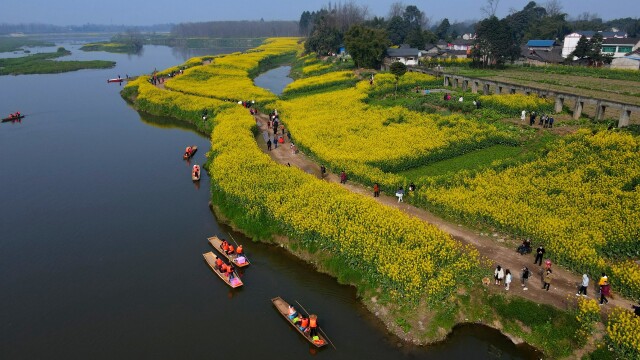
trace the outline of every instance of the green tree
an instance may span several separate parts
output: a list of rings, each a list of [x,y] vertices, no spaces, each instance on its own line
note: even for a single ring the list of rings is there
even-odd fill
[[[435,30],[435,34],[438,38],[444,40],[448,34],[449,32],[450,26],[451,26],[449,21],[448,18],[444,18],[440,24]]]
[[[598,66],[602,65],[604,63],[609,63],[613,60],[611,55],[606,55],[602,53],[602,48],[603,38],[601,33],[595,33],[593,37],[589,40],[588,45],[589,49],[588,51],[588,55],[593,65]]]
[[[428,43],[433,44],[437,43],[438,39],[438,38],[434,32],[428,30],[424,30],[426,31],[423,31],[423,35],[422,37],[425,44]]]
[[[387,32],[391,43],[395,45],[402,45],[407,34],[407,27],[405,22],[403,18],[399,16],[393,16],[388,23],[387,28]]]
[[[390,65],[390,72],[394,75],[396,80],[394,96],[397,95],[397,88],[400,77],[401,77],[406,73],[407,69],[406,65],[400,62],[395,62]]]
[[[305,50],[308,52],[316,52],[317,54],[324,55],[337,50],[342,41],[342,33],[333,25],[331,23],[328,15],[323,15],[318,18],[311,34],[305,43]]]
[[[588,39],[583,35],[579,40],[574,51],[572,53],[573,56],[582,59],[590,56],[591,48],[591,46]]]
[[[418,28],[414,28],[410,29],[406,37],[404,42],[412,47],[420,49],[424,47],[425,43],[425,41],[423,37],[423,32]]]
[[[312,25],[312,14],[308,11],[304,11],[301,15],[299,22],[299,31],[301,35],[306,36],[308,35],[310,30],[310,26]]]
[[[345,45],[347,50],[351,55],[357,67],[378,68],[382,64],[389,42],[386,32],[381,29],[377,29],[366,27],[362,25],[353,25],[345,35]]]
[[[507,61],[514,61],[520,53],[518,43],[515,38],[515,35],[506,19],[500,20],[497,17],[493,16],[483,20],[477,24],[475,46],[472,51],[472,55],[474,59],[474,65],[489,66],[501,66]]]

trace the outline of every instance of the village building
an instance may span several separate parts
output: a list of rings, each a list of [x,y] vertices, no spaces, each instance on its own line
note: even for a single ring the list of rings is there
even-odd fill
[[[640,38],[609,38],[603,40],[601,53],[613,55],[613,58],[622,58],[627,54],[632,52],[636,50],[640,47]]]
[[[616,58],[613,59],[610,67],[613,69],[637,70],[640,70],[640,49],[636,49],[635,51],[629,53],[622,57]]]
[[[596,31],[579,31],[566,35],[564,39],[562,51],[562,57],[566,58],[574,51],[581,37],[584,36],[589,40],[595,35]],[[628,33],[621,31],[605,31],[603,32],[599,32],[605,40],[613,38],[626,38]]]
[[[562,56],[562,46],[558,45],[555,40],[529,40],[526,45],[521,47],[521,53],[522,63],[538,66],[538,65],[559,64],[565,60]]]
[[[400,62],[408,66],[413,66],[418,65],[420,57],[422,56],[422,51],[416,48],[412,48],[405,44],[404,44],[397,48],[387,48],[387,55],[384,61],[384,65],[388,66],[392,63],[396,62]]]

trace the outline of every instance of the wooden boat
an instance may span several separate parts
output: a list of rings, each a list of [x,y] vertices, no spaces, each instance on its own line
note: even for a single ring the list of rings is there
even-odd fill
[[[312,338],[304,332],[296,325],[289,319],[288,314],[289,304],[280,297],[276,297],[271,300],[274,305],[279,312],[291,326],[292,326],[308,341],[313,345],[318,348],[320,348],[327,345],[327,340],[322,336],[322,332],[318,331],[317,335],[321,341],[319,342],[314,342]],[[320,327],[317,328],[320,330]]]
[[[201,170],[199,165],[194,165],[192,171],[192,180],[195,181],[199,181],[201,176]],[[197,172],[197,176],[196,174]]]
[[[216,257],[213,252],[210,252],[203,254],[203,257],[214,273],[228,285],[233,288],[241,287],[243,283],[236,272],[233,273],[234,277],[231,282],[229,280],[225,274],[219,272],[216,268],[215,263]]]
[[[185,152],[183,155],[183,159],[186,160],[194,156],[195,152],[197,151],[198,147],[194,145],[195,146],[191,146],[191,151],[189,155],[188,155],[186,151]]]
[[[250,263],[246,257],[245,255],[245,261],[241,264],[237,262],[237,254],[235,254],[227,255],[220,247],[221,242],[223,241],[216,236],[213,236],[208,238],[209,243],[221,254],[225,257],[230,261],[234,263],[234,265],[241,268],[250,265]]]
[[[21,114],[20,116],[16,117],[7,117],[2,119],[2,123],[3,122],[15,121],[23,119],[26,116]]]
[[[108,79],[107,82],[110,83],[120,83],[126,80],[123,78],[111,78],[113,79]]]

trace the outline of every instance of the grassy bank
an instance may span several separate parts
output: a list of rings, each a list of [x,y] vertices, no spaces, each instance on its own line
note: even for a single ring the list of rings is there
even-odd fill
[[[20,50],[27,47],[49,47],[56,45],[53,43],[40,40],[37,40],[26,37],[10,37],[0,36],[0,52],[11,52],[15,51]]]
[[[141,50],[141,48],[133,44],[122,43],[114,42],[100,42],[98,43],[91,43],[83,45],[79,50],[86,51],[102,51],[116,53],[135,53]]]
[[[55,59],[72,54],[71,52],[61,47],[55,53],[43,53],[26,56],[25,57],[0,59],[0,75],[40,74],[59,73],[79,70],[84,69],[97,69],[110,68],[115,66],[115,62],[111,61],[103,61],[99,60],[87,61],[53,61]]]

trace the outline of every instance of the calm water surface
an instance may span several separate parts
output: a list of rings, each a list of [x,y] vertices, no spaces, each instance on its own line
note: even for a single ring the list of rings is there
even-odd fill
[[[147,46],[141,55],[77,52],[78,44],[64,44],[79,59],[114,59],[118,67],[52,75],[0,76],[0,115],[20,110],[28,116],[20,123],[0,124],[0,359],[215,359],[238,357],[273,359],[307,358],[313,355],[307,343],[282,319],[268,300],[278,295],[290,301],[298,300],[310,310],[320,314],[320,322],[339,350],[325,349],[314,355],[326,359],[459,359],[533,359],[533,353],[516,347],[496,332],[464,325],[446,342],[426,349],[400,346],[358,302],[352,288],[338,285],[334,279],[318,273],[278,247],[252,243],[239,234],[233,234],[249,253],[253,264],[243,272],[245,287],[232,292],[209,270],[201,255],[211,249],[205,238],[216,233],[225,237],[229,229],[219,224],[208,208],[209,179],[204,172],[199,187],[190,181],[190,165],[203,163],[210,142],[187,125],[173,120],[138,114],[119,97],[120,85],[106,83],[107,78],[145,73],[182,63],[186,54],[165,47]],[[190,164],[180,159],[186,145],[198,145],[200,150]],[[280,90],[287,80],[280,75]]]

